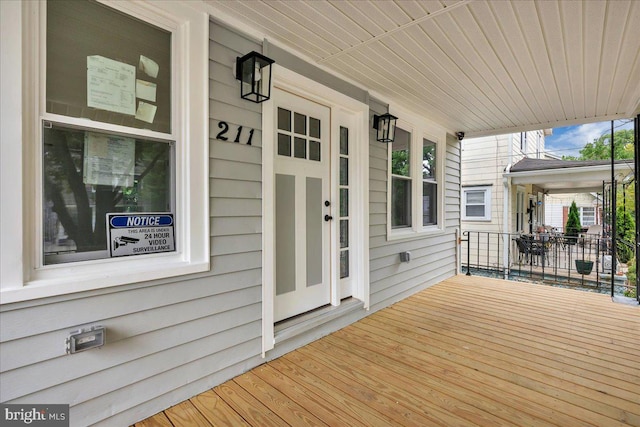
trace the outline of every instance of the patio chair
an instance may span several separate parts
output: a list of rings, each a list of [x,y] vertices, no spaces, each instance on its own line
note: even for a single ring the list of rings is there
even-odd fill
[[[522,236],[515,239],[519,254],[519,262],[521,262],[523,257],[526,263],[533,264],[534,256],[542,256],[542,264],[545,265],[545,258],[547,258],[547,247],[549,239],[549,235],[546,235],[546,239],[542,238],[539,242],[528,236]]]

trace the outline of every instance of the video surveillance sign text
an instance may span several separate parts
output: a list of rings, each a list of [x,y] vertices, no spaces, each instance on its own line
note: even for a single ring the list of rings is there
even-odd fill
[[[174,222],[173,214],[159,213],[109,213],[107,217],[108,238],[111,257],[138,255],[175,251]]]

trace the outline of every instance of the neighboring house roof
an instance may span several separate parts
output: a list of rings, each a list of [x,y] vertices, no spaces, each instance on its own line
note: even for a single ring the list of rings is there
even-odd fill
[[[505,172],[504,176],[511,179],[512,184],[532,184],[542,188],[547,193],[594,192],[601,191],[603,183],[611,180],[611,161],[607,160],[579,161],[572,161],[552,159],[540,159],[524,158],[515,164]],[[633,162],[625,160],[614,161],[615,172],[619,180],[633,171]]]
[[[572,160],[550,159],[543,159],[527,158],[525,157],[511,167],[510,171],[513,172],[534,171],[554,169],[573,168],[584,168],[598,166],[610,167],[612,161],[608,160]],[[632,168],[634,163],[630,160],[618,160],[613,163],[628,165]]]

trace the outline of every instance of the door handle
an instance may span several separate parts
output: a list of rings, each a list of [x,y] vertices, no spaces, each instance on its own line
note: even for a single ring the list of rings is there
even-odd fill
[[[327,215],[324,216],[324,220],[327,222],[333,219],[333,217],[327,214]]]

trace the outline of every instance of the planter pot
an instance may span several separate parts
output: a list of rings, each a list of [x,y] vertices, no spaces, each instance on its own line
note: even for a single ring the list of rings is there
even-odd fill
[[[575,260],[575,264],[577,272],[580,274],[586,275],[590,274],[593,268],[593,261],[577,260]]]

